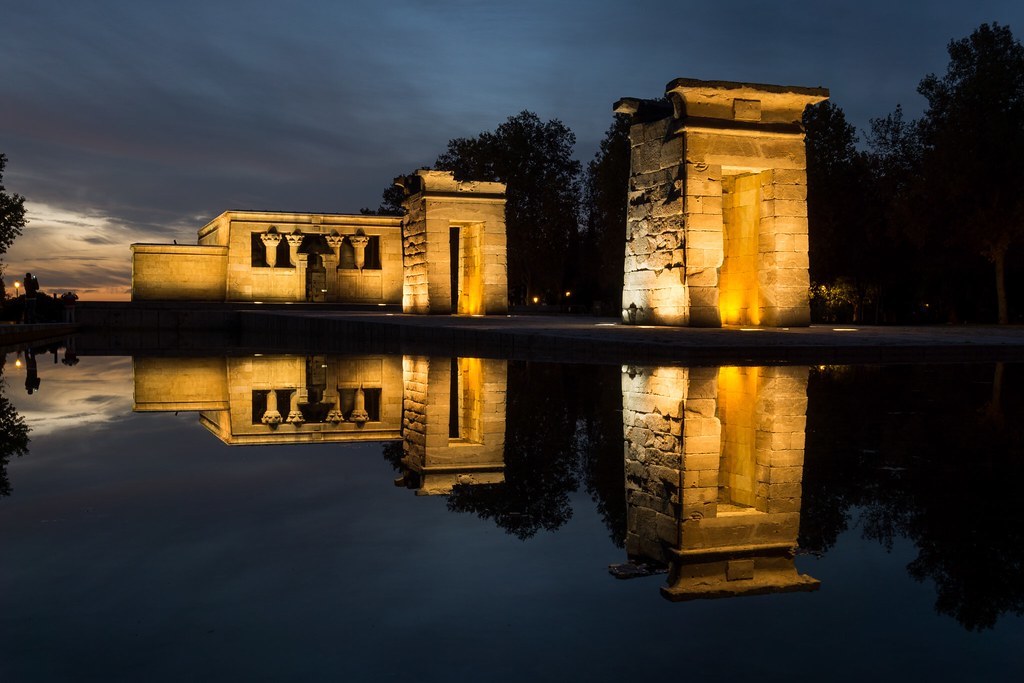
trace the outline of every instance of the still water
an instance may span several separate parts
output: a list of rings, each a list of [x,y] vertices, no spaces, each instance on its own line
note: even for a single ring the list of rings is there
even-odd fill
[[[224,358],[80,357],[60,351],[7,355],[0,415],[3,467],[0,503],[0,681],[367,680],[609,680],[739,676],[759,680],[1018,680],[1024,669],[1024,367],[992,363],[954,366],[673,367],[559,365],[462,358],[249,355]]]

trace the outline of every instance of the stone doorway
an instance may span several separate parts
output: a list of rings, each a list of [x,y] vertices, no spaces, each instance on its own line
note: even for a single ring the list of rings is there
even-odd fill
[[[484,297],[482,239],[482,226],[477,224],[451,228],[452,242],[451,252],[452,256],[452,296],[453,312],[464,315],[480,315],[484,313],[483,303]]]
[[[760,261],[759,256],[759,238],[761,191],[762,178],[760,173],[744,173],[733,175],[723,175],[722,182],[723,244],[723,263],[720,271],[719,292],[719,305],[722,324],[729,325],[759,325],[761,321],[759,282]]]
[[[309,254],[309,258],[306,273],[306,300],[313,302],[326,302],[327,287],[326,266],[325,268],[321,254]]]

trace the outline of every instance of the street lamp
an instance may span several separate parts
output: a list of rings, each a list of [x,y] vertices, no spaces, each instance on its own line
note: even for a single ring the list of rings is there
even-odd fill
[[[20,292],[21,282],[16,280],[14,283],[14,285],[16,292],[16,299],[20,294]]]

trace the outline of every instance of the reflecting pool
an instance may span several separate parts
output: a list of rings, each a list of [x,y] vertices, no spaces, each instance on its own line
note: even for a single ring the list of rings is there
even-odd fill
[[[476,358],[248,354],[223,357],[82,357],[58,347],[6,355],[0,413],[0,625],[0,681],[359,680],[641,680],[675,676],[775,680],[1016,679],[1024,669],[1024,496],[1024,366],[995,363],[952,365],[714,367],[561,365]]]

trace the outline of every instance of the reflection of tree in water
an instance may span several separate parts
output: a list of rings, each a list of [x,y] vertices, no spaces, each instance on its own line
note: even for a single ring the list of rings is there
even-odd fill
[[[618,367],[600,367],[511,362],[508,368],[504,482],[500,484],[455,485],[447,504],[451,511],[473,513],[496,524],[518,538],[529,539],[542,530],[557,530],[572,517],[570,495],[583,483],[609,530],[613,541],[621,546],[625,535],[625,503],[623,485],[621,391]],[[382,455],[401,472],[402,443],[385,444]]]
[[[3,377],[4,359],[0,354],[0,496],[9,496],[12,490],[7,474],[6,467],[11,457],[25,455],[28,451],[29,438],[28,434],[29,430],[21,416],[3,393],[6,383]]]
[[[569,496],[582,482],[609,530],[612,539],[619,547],[624,543],[626,510],[623,483],[623,446],[619,368],[529,363],[509,363],[504,483],[485,486],[457,486],[449,498],[449,510],[473,512],[486,519],[493,519],[497,525],[521,539],[530,538],[542,529],[552,531],[563,525],[573,516]]]
[[[578,488],[576,440],[577,406],[569,375],[560,366],[534,363],[510,363],[508,374],[505,450],[505,480],[502,484],[456,486],[448,498],[448,508],[453,511],[474,513],[484,519],[492,519],[501,528],[521,539],[531,538],[540,530],[556,530],[573,516],[569,494]]]
[[[1021,366],[974,365],[943,367],[895,367],[812,373],[800,542],[805,549],[825,551],[849,524],[852,508],[857,506],[865,536],[890,548],[895,538],[904,537],[916,544],[918,555],[908,566],[909,574],[919,581],[931,579],[937,588],[936,610],[954,617],[969,630],[991,627],[1004,613],[1024,614],[1024,511],[1019,490],[1024,478],[1024,423],[1005,416],[1021,414],[1023,406]]]
[[[622,383],[620,367],[592,367],[578,366],[574,369],[581,384],[574,392],[581,404],[577,433],[582,479],[615,545],[621,548],[625,545],[627,508],[625,495],[624,444],[622,413]]]

